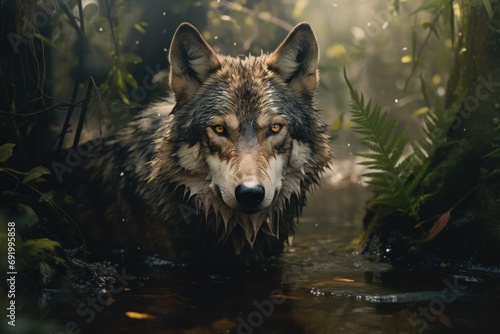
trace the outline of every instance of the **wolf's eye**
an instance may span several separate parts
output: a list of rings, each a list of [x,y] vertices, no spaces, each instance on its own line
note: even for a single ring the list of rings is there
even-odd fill
[[[224,126],[220,125],[215,125],[217,126],[213,126],[212,128],[215,133],[220,136],[225,136],[226,134],[226,130]]]
[[[270,126],[270,130],[271,134],[277,134],[282,130],[283,126],[283,125],[275,123]]]

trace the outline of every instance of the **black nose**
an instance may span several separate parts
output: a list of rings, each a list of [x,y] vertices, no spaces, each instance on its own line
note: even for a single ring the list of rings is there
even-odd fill
[[[246,185],[243,183],[238,186],[235,191],[235,195],[238,202],[243,206],[247,208],[253,208],[259,205],[263,200],[265,196],[265,192],[264,188],[260,185],[256,184],[251,186]]]

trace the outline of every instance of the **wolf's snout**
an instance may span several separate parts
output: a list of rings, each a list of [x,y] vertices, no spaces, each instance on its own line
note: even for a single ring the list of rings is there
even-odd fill
[[[249,209],[254,208],[261,204],[265,196],[265,188],[258,184],[247,184],[243,183],[236,187],[235,196],[239,204],[240,204],[244,207]]]

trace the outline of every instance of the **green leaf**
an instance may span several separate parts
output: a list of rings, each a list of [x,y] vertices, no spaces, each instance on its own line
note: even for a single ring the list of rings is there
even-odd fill
[[[483,156],[481,157],[484,158],[500,158],[500,148],[498,148],[490,152]]]
[[[12,155],[13,153],[13,147],[16,145],[14,144],[9,143],[5,144],[4,143],[1,147],[0,145],[0,163],[3,162],[7,161]]]
[[[351,120],[354,124],[353,129],[359,136],[359,142],[372,150],[368,152],[356,152],[355,154],[366,159],[358,163],[368,167],[370,171],[363,175],[372,178],[368,182],[374,189],[376,202],[404,210],[411,210],[413,200],[411,193],[407,190],[406,185],[416,161],[410,157],[403,159],[403,152],[410,142],[406,136],[406,128],[398,129],[398,123],[393,120],[388,120],[387,112],[382,112],[379,104],[372,106],[370,99],[366,104],[364,97],[354,89],[348,79],[344,68],[344,76],[350,92]]]
[[[490,19],[493,17],[493,11],[490,0],[483,0],[484,5]]]
[[[134,25],[133,25],[135,29],[144,34],[145,33],[146,33],[145,29],[139,24],[138,23],[134,23]]]
[[[61,246],[59,242],[46,238],[42,238],[38,239],[29,239],[23,242],[23,246],[29,249],[31,254],[36,256],[37,255],[42,251],[51,252],[55,252],[56,248],[60,248]]]
[[[431,23],[425,22],[427,23],[423,23],[422,26],[427,29],[430,29],[435,35],[435,36],[439,38],[439,34],[435,25]]]
[[[420,77],[421,91],[425,102],[427,107],[430,108],[431,104],[430,103],[429,97],[428,95],[425,81],[423,77],[423,75],[421,72]]]
[[[400,0],[394,0],[393,3],[394,10],[399,14],[400,2]]]
[[[412,14],[415,14],[421,11],[432,10],[441,11],[439,10],[445,9],[449,2],[449,0],[428,0],[423,2],[423,4],[413,11]]]
[[[29,223],[28,221],[29,226],[31,226],[39,222],[39,218],[31,206],[27,205],[28,204],[19,203],[18,205],[19,211],[23,213],[28,217],[29,217]]]
[[[36,167],[27,172],[27,173],[22,181],[22,184],[25,184],[33,180],[37,180],[38,179],[42,176],[51,174],[49,170],[45,167],[40,166]]]
[[[138,84],[136,80],[132,74],[130,73],[125,73],[123,77],[126,82],[127,83],[133,88],[139,87],[138,86]]]
[[[334,122],[332,126],[332,131],[339,131],[341,129],[344,122],[343,117],[344,119],[344,114],[341,114]]]
[[[135,54],[131,53],[121,53],[119,57],[120,61],[121,61],[125,63],[132,63],[137,64],[142,62],[143,60],[141,57]]]

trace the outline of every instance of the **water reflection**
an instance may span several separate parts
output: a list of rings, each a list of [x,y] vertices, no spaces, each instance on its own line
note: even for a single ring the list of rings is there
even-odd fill
[[[497,333],[500,325],[500,273],[478,271],[474,272],[448,269],[424,272],[398,270],[387,264],[375,262],[349,248],[349,242],[360,232],[363,205],[368,195],[364,188],[352,185],[348,188],[326,188],[311,199],[294,242],[281,257],[262,267],[235,273],[199,273],[185,266],[175,266],[169,262],[152,258],[141,262],[125,257],[117,267],[127,267],[126,273],[136,276],[124,290],[107,300],[107,306],[95,311],[92,319],[80,315],[76,307],[70,308],[58,322],[62,332],[72,320],[85,333],[359,333],[419,333],[472,332]]]

